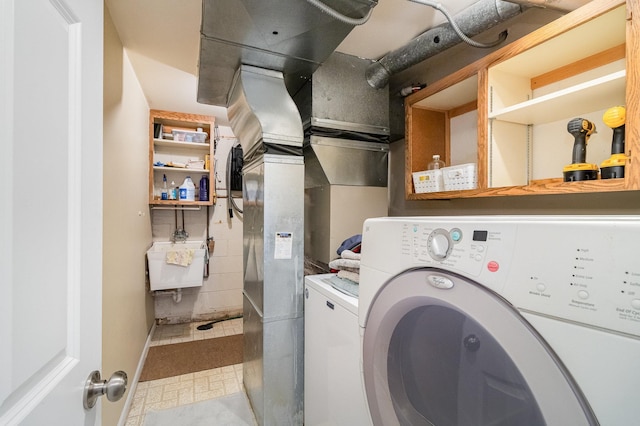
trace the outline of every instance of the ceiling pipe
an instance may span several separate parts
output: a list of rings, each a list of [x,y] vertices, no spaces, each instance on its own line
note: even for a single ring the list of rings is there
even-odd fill
[[[569,12],[574,10],[588,3],[591,0],[508,0],[508,1],[522,5],[526,7],[536,7],[549,9],[556,10],[563,12]]]
[[[362,25],[368,21],[372,15],[373,9],[377,4],[377,0],[374,0],[369,10],[363,17],[359,18],[352,18],[341,13],[326,4],[320,0],[307,0],[307,2],[318,8],[332,17],[346,24],[357,26],[358,25]]]
[[[446,23],[430,29],[400,48],[387,54],[378,61],[371,64],[366,71],[366,79],[371,87],[380,89],[387,85],[391,76],[425,60],[463,41],[456,33],[450,24]],[[481,0],[461,12],[455,16],[455,21],[462,32],[471,38],[501,23],[522,13],[524,9],[520,4],[499,0]]]

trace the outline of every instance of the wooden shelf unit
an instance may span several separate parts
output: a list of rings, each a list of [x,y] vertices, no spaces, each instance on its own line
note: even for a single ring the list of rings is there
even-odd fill
[[[640,22],[634,22],[631,17],[640,15],[640,4],[619,0],[595,0],[409,96],[405,99],[406,117],[406,198],[411,200],[546,194],[560,194],[640,190],[640,166],[633,156],[640,148],[640,87],[638,83],[640,44]],[[567,122],[576,117],[583,117],[595,123],[597,131],[590,139],[587,149],[587,162],[599,164],[610,156],[612,131],[602,121],[602,114],[607,108],[623,104],[626,108],[625,147],[628,158],[623,179],[563,182],[562,167],[571,162],[573,138],[566,130]],[[478,188],[471,190],[414,193],[412,173],[425,170],[433,154],[439,154],[448,166],[471,162],[477,162]],[[473,155],[471,161],[463,160],[464,155]]]
[[[211,116],[156,110],[150,110],[149,129],[149,204],[160,206],[189,206],[212,205],[216,203],[214,168],[214,150],[213,135],[215,118]],[[193,201],[175,200],[160,200],[160,194],[163,184],[163,177],[166,173],[169,188],[171,188],[171,181],[175,182],[175,186],[181,186],[186,176],[190,176],[197,188],[198,187],[201,175],[209,176],[209,201],[203,201]],[[174,128],[191,131],[195,131],[199,128],[208,135],[205,143],[175,141],[154,134],[154,124],[162,124],[165,130]],[[205,160],[205,155],[210,155],[209,169],[199,169],[159,166],[153,165],[158,161],[166,164],[170,162],[186,163],[189,159],[194,160]]]

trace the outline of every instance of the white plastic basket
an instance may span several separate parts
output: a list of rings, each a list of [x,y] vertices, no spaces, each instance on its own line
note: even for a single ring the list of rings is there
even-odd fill
[[[477,168],[475,163],[469,163],[460,165],[447,167],[442,169],[443,174],[444,186],[445,191],[473,189],[477,188]]]
[[[444,190],[443,169],[437,169],[435,170],[431,170],[416,172],[412,173],[415,192],[416,193],[436,192]]]

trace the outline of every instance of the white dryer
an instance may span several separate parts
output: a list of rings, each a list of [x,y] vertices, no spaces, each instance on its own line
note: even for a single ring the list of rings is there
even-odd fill
[[[553,425],[627,425],[639,423],[640,345],[640,216],[482,216],[474,217],[430,217],[369,219],[364,223],[361,264],[359,318],[362,337],[362,365],[368,406],[374,425],[499,426]]]
[[[305,275],[305,359],[304,404],[304,426],[366,426],[371,424],[365,402],[360,365],[360,340],[358,320],[358,299],[335,289],[330,282],[337,274]]]

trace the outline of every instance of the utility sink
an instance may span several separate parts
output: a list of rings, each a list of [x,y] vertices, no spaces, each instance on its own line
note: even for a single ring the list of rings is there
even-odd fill
[[[185,242],[154,242],[147,254],[151,291],[172,289],[188,287],[197,287],[202,286],[204,273],[204,266],[206,255],[206,245],[204,241],[187,241]]]

